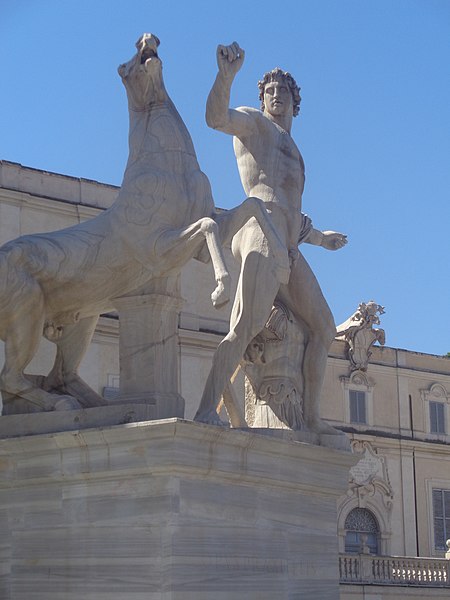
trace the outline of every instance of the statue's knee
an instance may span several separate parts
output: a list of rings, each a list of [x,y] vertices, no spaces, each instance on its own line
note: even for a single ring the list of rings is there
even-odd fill
[[[322,314],[315,321],[314,327],[309,328],[309,335],[310,339],[328,348],[336,335],[336,329],[334,321],[331,312],[328,314]]]
[[[324,321],[323,330],[322,334],[325,342],[329,346],[336,336],[336,328],[334,320],[330,313]]]

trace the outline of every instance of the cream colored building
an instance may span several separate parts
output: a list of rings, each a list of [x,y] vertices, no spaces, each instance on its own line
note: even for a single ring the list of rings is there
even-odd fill
[[[338,523],[342,599],[388,600],[399,597],[413,598],[425,595],[441,599],[450,597],[450,560],[445,560],[445,540],[450,537],[450,362],[448,358],[377,346],[373,347],[367,371],[351,371],[346,342],[336,340],[330,349],[321,415],[349,435],[354,452],[360,455],[360,461],[352,470],[347,494],[339,500]],[[113,203],[117,193],[117,187],[36,170],[0,160],[0,244],[23,234],[48,231],[69,226],[94,216]],[[181,293],[185,301],[179,321],[180,387],[186,402],[186,419],[193,418],[209,368],[212,353],[227,329],[228,309],[215,310],[208,300],[214,281],[210,266],[191,261],[181,273]],[[101,317],[93,342],[82,364],[81,375],[94,388],[114,401],[119,379],[118,348],[118,320],[112,315]],[[30,365],[29,373],[47,373],[53,363],[54,347],[44,339],[38,354]],[[243,379],[241,375],[235,382],[238,397],[243,398]],[[227,260],[236,282],[236,266],[228,251]]]

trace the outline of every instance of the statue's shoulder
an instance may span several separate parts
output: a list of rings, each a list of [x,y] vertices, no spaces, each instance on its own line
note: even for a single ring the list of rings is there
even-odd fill
[[[241,106],[234,109],[239,112],[247,115],[251,118],[259,120],[259,119],[263,119],[264,117],[260,109],[245,106]]]
[[[253,107],[244,106],[240,106],[236,108],[236,110],[243,113],[252,115],[256,116],[257,115],[262,116],[262,114],[261,110]]]
[[[244,120],[242,124],[247,123],[247,127],[243,128],[243,133],[237,137],[247,137],[253,134],[257,133],[261,133],[261,127],[264,127],[265,123],[267,120],[266,118],[260,110],[256,108],[244,106],[240,106],[235,109],[238,113],[246,115],[247,119]]]

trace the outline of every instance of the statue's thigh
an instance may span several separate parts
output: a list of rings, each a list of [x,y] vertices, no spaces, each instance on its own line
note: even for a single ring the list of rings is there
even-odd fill
[[[243,260],[230,322],[231,327],[238,333],[241,328],[247,329],[251,337],[257,335],[264,327],[269,315],[280,285],[276,275],[276,266],[273,258],[262,255],[256,251],[252,251],[242,257]]]
[[[280,287],[280,290],[277,297],[291,310],[296,317],[302,320],[313,330],[324,327],[334,327],[334,323],[332,315],[318,282],[312,270],[304,257],[300,254],[292,267],[289,283]]]

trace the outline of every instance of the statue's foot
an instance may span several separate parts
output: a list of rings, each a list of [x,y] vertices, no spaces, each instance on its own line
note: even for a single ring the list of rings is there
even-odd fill
[[[307,424],[308,430],[315,433],[318,437],[320,445],[342,451],[350,451],[350,441],[347,435],[343,432],[333,427],[321,419],[317,418],[312,420]]]
[[[320,435],[322,434],[331,435],[336,435],[340,436],[345,435],[343,432],[333,427],[329,424],[320,418],[316,418],[306,422],[306,426],[309,431],[316,433]]]
[[[14,374],[7,377],[3,376],[1,383],[1,389],[4,399],[13,403],[17,402],[24,407],[29,406],[29,412],[48,412],[56,410],[70,410],[82,408],[76,399],[68,395],[61,395],[49,392],[42,387],[45,383],[45,377],[32,375],[28,376],[20,374]],[[22,408],[20,412],[27,412]]]
[[[19,414],[41,412],[47,412],[71,410],[78,410],[82,408],[79,402],[71,396],[50,393],[38,388],[29,388],[26,390],[12,392],[3,390],[1,391],[3,399],[7,404],[6,414]]]
[[[230,298],[231,279],[229,275],[226,275],[219,280],[215,289],[211,295],[211,300],[213,305],[217,310],[229,302]]]
[[[89,385],[84,382],[78,374],[73,374],[65,380],[63,385],[66,397],[72,397],[77,400],[81,408],[87,408],[103,406],[107,405],[107,401],[93,390]]]
[[[221,420],[217,412],[212,408],[211,410],[199,413],[198,411],[194,418],[194,421],[208,424],[213,425],[225,427],[229,427],[229,424]]]

